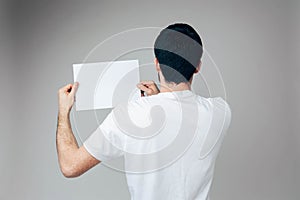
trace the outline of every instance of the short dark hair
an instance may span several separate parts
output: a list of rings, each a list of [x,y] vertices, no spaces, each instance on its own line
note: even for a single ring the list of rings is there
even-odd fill
[[[156,39],[154,46],[154,53],[160,65],[161,70],[166,81],[169,82],[174,82],[177,84],[181,82],[188,82],[191,78],[200,62],[203,52],[202,41],[200,37],[196,31],[190,25],[182,23],[175,23],[164,28],[160,33]]]

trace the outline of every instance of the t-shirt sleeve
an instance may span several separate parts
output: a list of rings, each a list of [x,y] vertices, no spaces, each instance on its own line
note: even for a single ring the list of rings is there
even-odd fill
[[[114,120],[113,113],[112,111],[106,118],[100,126],[98,126],[96,130],[87,138],[83,144],[83,145],[90,154],[97,159],[101,161],[107,161],[121,156],[124,155],[124,151],[123,151],[125,143],[120,131]]]

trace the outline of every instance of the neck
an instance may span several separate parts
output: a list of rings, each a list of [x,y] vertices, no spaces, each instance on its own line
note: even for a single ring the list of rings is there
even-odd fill
[[[185,83],[183,82],[178,84],[172,83],[164,83],[166,82],[162,83],[162,81],[160,87],[160,92],[171,92],[176,91],[191,90],[190,84],[189,82]]]
[[[158,77],[160,84],[160,92],[171,92],[176,91],[191,90],[191,86],[193,78],[193,77],[187,82],[182,82],[178,84],[171,82],[171,83],[166,81],[161,71],[158,72]]]

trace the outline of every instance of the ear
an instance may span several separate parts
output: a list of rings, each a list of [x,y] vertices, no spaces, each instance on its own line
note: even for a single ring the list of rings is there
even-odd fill
[[[201,67],[202,62],[200,61],[194,73],[195,73],[195,74],[199,72]]]
[[[159,63],[157,58],[154,59],[154,60],[156,71],[159,72],[161,71]]]

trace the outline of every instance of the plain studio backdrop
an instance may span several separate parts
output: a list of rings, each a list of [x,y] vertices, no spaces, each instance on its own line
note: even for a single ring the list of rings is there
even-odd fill
[[[299,23],[300,4],[298,0],[251,0],[213,0],[181,1],[175,0],[159,1],[155,0],[141,1],[86,1],[7,0],[0,3],[0,76],[1,100],[0,179],[0,199],[41,200],[64,199],[80,200],[85,199],[129,199],[125,175],[102,165],[96,167],[79,178],[65,179],[59,171],[55,146],[55,137],[57,113],[57,90],[62,86],[73,81],[72,76],[72,64],[81,62],[95,45],[115,34],[131,29],[145,27],[163,27],[174,22],[186,22],[192,25],[202,36],[205,47],[220,70],[226,89],[226,98],[232,108],[232,122],[217,160],[211,194],[211,200],[295,200],[299,198],[300,138],[299,132],[300,128],[299,108],[300,96],[298,87],[300,82],[299,43],[300,27]],[[97,123],[89,119],[91,112],[82,112],[72,116],[72,122],[76,121],[78,126],[75,132],[77,137],[81,132],[84,138],[96,128]],[[209,63],[204,61],[201,74],[196,78],[194,88],[201,93],[201,75],[210,78]],[[109,110],[97,112],[101,122]],[[103,53],[112,52],[118,47],[114,46],[110,49],[102,50]],[[125,42],[117,44],[121,48],[127,47]],[[108,61],[101,58],[96,56],[96,61]],[[147,78],[146,73],[140,77]],[[148,68],[155,74],[154,69]],[[141,34],[139,40],[144,39]]]

